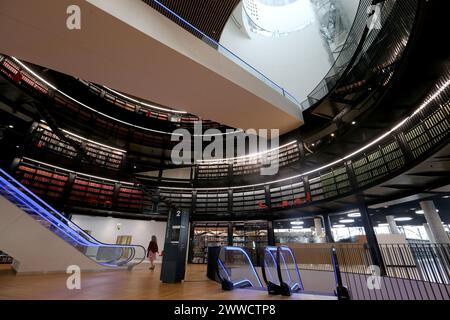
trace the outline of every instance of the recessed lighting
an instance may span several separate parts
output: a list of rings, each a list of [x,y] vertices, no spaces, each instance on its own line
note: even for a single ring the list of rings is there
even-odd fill
[[[344,220],[340,220],[339,222],[345,224],[350,224],[355,222],[355,220],[353,219],[342,219]]]
[[[352,121],[352,125],[356,125],[356,121]]]
[[[302,221],[293,221],[292,220],[291,225],[295,226],[299,226],[304,225],[304,222]]]
[[[359,213],[353,213],[346,215],[350,218],[356,218],[361,217],[361,214]]]
[[[333,133],[332,132],[331,137],[335,137],[335,133]]]
[[[398,222],[405,222],[413,220],[413,218],[409,217],[401,217],[393,219]]]
[[[334,225],[333,228],[339,228],[337,229],[342,228],[347,228],[345,227],[347,226],[343,225],[337,224],[339,225]]]
[[[8,128],[13,129],[14,129],[14,126],[13,125],[9,125]]]

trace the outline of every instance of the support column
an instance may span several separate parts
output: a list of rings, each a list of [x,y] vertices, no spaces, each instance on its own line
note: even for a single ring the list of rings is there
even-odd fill
[[[228,236],[227,238],[228,246],[233,246],[233,224],[234,223],[230,222],[228,224],[228,229],[227,236]]]
[[[450,244],[450,239],[442,223],[442,221],[436,209],[435,205],[433,201],[425,201],[420,203],[421,207],[424,212],[425,217],[427,221],[433,237],[435,243],[444,244]]]
[[[269,221],[267,222],[268,240],[268,245],[271,246],[275,246],[276,244],[274,230],[273,225],[273,221]]]
[[[424,223],[423,226],[425,230],[429,240],[432,243],[436,243],[436,242],[430,228],[428,223]]]
[[[361,196],[357,198],[360,198],[358,203],[359,209],[363,223],[369,247],[370,253],[373,263],[379,267],[381,271],[381,275],[386,275],[386,271],[383,260],[382,254],[379,247],[377,239],[371,219],[369,213],[365,204]]]
[[[324,237],[322,222],[322,221],[321,217],[315,217],[314,219],[314,223],[316,234],[316,242],[321,243]]]
[[[334,239],[331,226],[331,223],[328,215],[324,217],[324,221],[325,231],[328,243],[334,243]]]
[[[389,226],[390,233],[396,235],[401,234],[401,233],[396,223],[395,218],[394,216],[387,216],[386,218]]]
[[[347,161],[345,165],[348,176],[351,184],[356,196],[359,209],[364,227],[369,249],[373,264],[377,265],[381,271],[381,276],[386,275],[386,271],[381,251],[379,247],[376,235],[374,229],[365,201],[364,197],[359,187],[351,161]]]

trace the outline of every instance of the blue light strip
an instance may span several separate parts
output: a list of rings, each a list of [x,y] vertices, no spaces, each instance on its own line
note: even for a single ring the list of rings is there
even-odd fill
[[[288,247],[284,246],[281,246],[281,250],[283,251],[287,251],[291,255],[294,265],[298,278],[299,282],[298,284],[301,290],[303,291],[304,289],[300,274],[296,260],[294,255],[293,254],[292,250]]]
[[[261,288],[263,287],[263,285],[261,281],[251,260],[246,251],[239,247],[225,247],[221,248],[224,249],[226,251],[237,251],[243,253],[247,259],[248,262]]]
[[[282,87],[270,79],[260,71],[255,68],[231,51],[207,35],[200,30],[192,24],[167,7],[163,4],[157,0],[152,1],[188,26],[196,31],[209,41],[223,49],[231,55],[240,61],[245,65],[254,71],[268,81],[274,86],[280,90],[283,96],[287,96],[301,108],[301,103],[291,94]]]
[[[75,244],[87,247],[93,247],[97,248],[101,247],[123,249],[129,249],[135,254],[126,261],[128,262],[134,259],[136,251],[136,246],[124,245],[114,245],[101,243],[86,233],[80,228],[62,215],[56,210],[45,202],[24,186],[4,171],[5,170],[0,169],[0,183],[1,187],[0,192],[3,192],[7,198],[12,197],[18,202],[14,204],[29,214],[28,210],[38,215],[46,221],[50,223],[52,227],[58,230],[54,232],[58,231],[62,234],[62,238],[67,241],[68,240],[63,238],[66,237],[74,242]],[[101,264],[105,266],[118,266],[105,263]],[[143,252],[145,252],[145,250],[142,246]],[[8,179],[3,178],[2,175]],[[75,229],[71,228],[72,225]],[[24,193],[26,191],[28,195]]]
[[[273,262],[275,270],[276,268],[277,270],[277,263],[275,258],[273,254],[272,253],[273,250],[276,250],[276,247],[267,247],[266,246],[265,251],[271,258]],[[266,269],[269,271],[272,282],[275,283],[274,281],[275,277],[271,274],[270,267]]]

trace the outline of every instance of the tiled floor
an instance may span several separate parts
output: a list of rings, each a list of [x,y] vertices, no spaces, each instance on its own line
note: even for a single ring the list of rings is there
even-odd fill
[[[81,290],[68,290],[66,286],[68,275],[64,274],[30,275],[17,275],[8,267],[0,266],[0,299],[46,299],[117,300],[144,300],[149,299],[180,300],[249,300],[284,299],[314,300],[331,298],[309,295],[296,295],[290,298],[280,297],[270,297],[265,291],[243,290],[236,290],[232,292],[222,291],[219,284],[208,280],[206,276],[206,267],[201,265],[189,265],[185,282],[178,284],[163,284],[159,281],[160,269],[159,264],[155,271],[148,270],[148,265],[144,264],[131,271],[124,270],[88,273],[82,274],[81,285]]]

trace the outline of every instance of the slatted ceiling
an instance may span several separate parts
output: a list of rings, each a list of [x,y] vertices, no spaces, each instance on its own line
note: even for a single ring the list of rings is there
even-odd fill
[[[218,42],[222,32],[234,9],[241,0],[160,0],[158,1],[168,8],[213,39]],[[180,22],[172,15],[152,0],[142,0],[164,15],[198,37],[200,37],[197,32]]]

